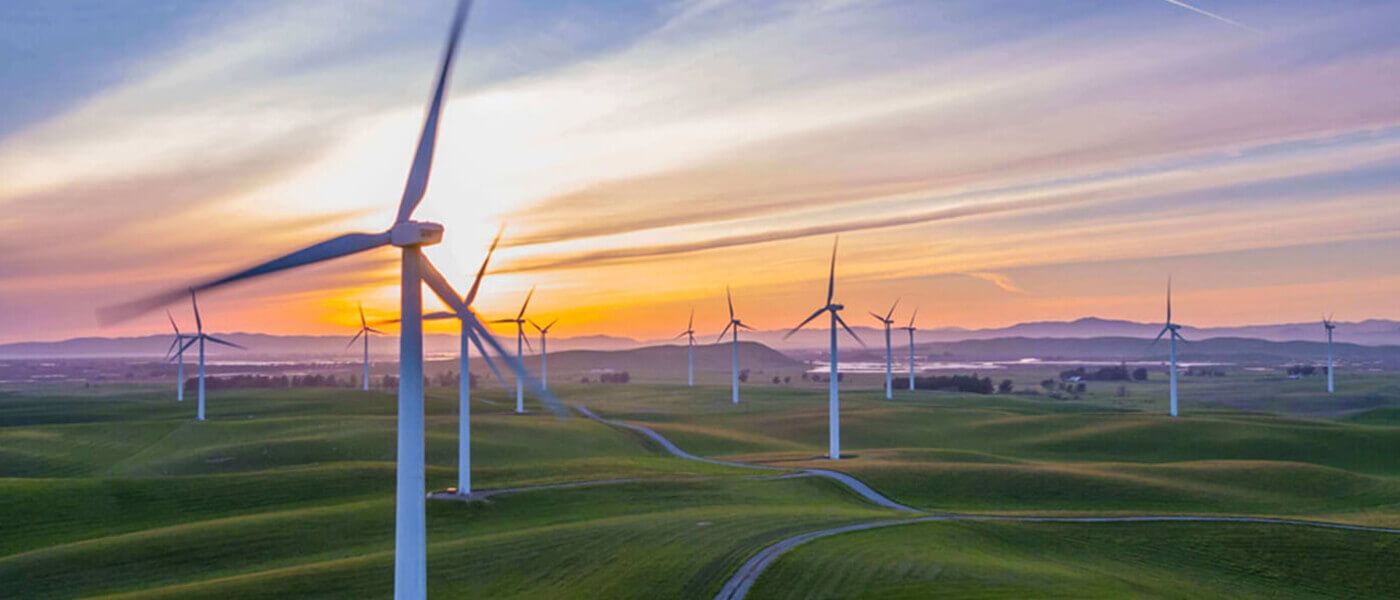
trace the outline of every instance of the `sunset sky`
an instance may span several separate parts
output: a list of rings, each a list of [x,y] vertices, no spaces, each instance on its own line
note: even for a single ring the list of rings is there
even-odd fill
[[[490,317],[513,313],[531,285],[538,284],[531,314],[561,319],[557,335],[667,336],[680,331],[693,304],[701,332],[722,328],[726,282],[745,322],[764,329],[790,327],[821,303],[832,237],[842,234],[837,293],[856,325],[900,296],[926,326],[986,327],[1091,316],[1160,322],[1166,277],[1175,276],[1179,322],[1199,326],[1306,321],[1332,310],[1342,322],[1400,315],[1400,3],[1350,0],[919,0],[638,1],[478,0],[470,20],[445,113],[432,183],[416,218],[445,224],[446,241],[426,252],[463,289],[501,221],[507,234],[476,307]],[[382,231],[393,219],[454,0],[54,0],[0,5],[0,342],[165,332],[160,314],[99,328],[95,308],[207,279],[345,231]],[[376,317],[397,313],[397,253],[387,249],[211,293],[200,302],[211,330],[351,335],[357,299]]]

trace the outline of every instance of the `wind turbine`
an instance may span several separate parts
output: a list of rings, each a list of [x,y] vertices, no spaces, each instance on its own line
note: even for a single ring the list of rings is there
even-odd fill
[[[726,291],[730,320],[717,339],[717,344],[732,328],[732,350],[731,354],[732,362],[732,402],[737,405],[739,401],[738,360],[737,352],[738,348],[738,332],[740,328],[752,330],[753,328],[741,322],[735,315],[730,288],[726,285]],[[692,369],[693,367],[693,350],[692,352]]]
[[[884,334],[886,345],[886,357],[885,396],[887,400],[892,398],[892,356],[891,327],[894,322],[891,317],[900,300],[897,299],[885,316],[881,316],[874,312],[870,312],[871,316],[873,317],[884,325]]]
[[[693,325],[694,309],[692,308],[689,319],[687,329],[676,336],[676,340],[683,337],[688,337],[688,386],[693,387],[694,383],[694,371],[693,354],[695,339]],[[737,361],[737,353],[736,355],[736,363]]]
[[[202,332],[202,321],[197,304],[195,289],[191,287],[189,291],[198,330],[194,336],[186,336],[187,341],[180,349],[179,355],[183,356],[183,351],[198,342],[199,350],[198,377],[198,396],[197,421],[205,421],[205,399],[206,395],[205,374],[205,341],[246,350],[243,346],[216,338]]]
[[[349,233],[302,249],[242,271],[197,285],[194,290],[201,291],[268,274],[388,246],[401,247],[401,318],[396,470],[395,600],[420,600],[426,597],[426,557],[422,321],[422,286],[425,282],[441,297],[456,294],[421,252],[421,247],[441,242],[443,225],[410,220],[422,200],[430,175],[440,116],[456,46],[470,8],[470,0],[460,0],[450,27],[447,43],[394,224],[381,233]],[[178,300],[183,294],[183,289],[100,310],[100,320],[109,323],[128,319]],[[519,361],[511,358],[489,333],[475,321],[472,326],[480,337],[505,359],[518,376],[532,381]],[[568,414],[544,391],[539,396],[562,417]]]
[[[369,356],[368,341],[371,334],[383,334],[382,332],[368,326],[361,303],[357,303],[362,326],[355,336],[350,340],[346,347],[347,349],[353,345],[357,340],[363,338],[363,364],[362,391],[369,391]]]
[[[558,318],[541,328],[534,320],[529,320],[530,325],[534,327],[540,333],[541,341],[541,347],[540,358],[541,360],[540,379],[543,386],[547,390],[547,335],[551,328],[557,323]]]
[[[524,326],[527,322],[524,316],[530,300],[536,288],[532,287],[525,300],[516,318],[512,319],[499,319],[491,322],[496,323],[512,323],[516,325],[517,331],[516,339],[517,343],[517,359],[523,362],[523,348],[529,344],[524,331]],[[516,404],[515,413],[524,414],[523,401],[523,381],[517,377],[516,388]]]
[[[914,324],[918,309],[916,308],[913,313],[908,326],[900,328],[908,332],[909,340],[909,391],[915,391],[915,350],[914,333],[917,329]]]
[[[1334,393],[1334,378],[1333,373],[1334,369],[1333,350],[1333,332],[1336,328],[1335,323],[1330,315],[1324,317],[1322,322],[1325,328],[1327,337],[1327,375],[1328,393]]]
[[[483,346],[476,331],[482,328],[478,317],[471,307],[477,294],[491,257],[502,235],[498,232],[466,296],[458,299],[454,290],[449,296],[456,302],[443,299],[453,310],[442,312],[436,312],[424,315],[424,320],[457,319],[461,325],[459,360],[459,420],[458,495],[467,496],[471,494],[470,417],[470,398],[471,394],[469,362],[470,345],[474,344],[490,368],[504,384],[504,378]]]
[[[1153,346],[1165,335],[1170,334],[1170,359],[1171,363],[1170,372],[1170,415],[1174,417],[1178,416],[1177,351],[1176,340],[1187,341],[1179,332],[1180,326],[1172,322],[1171,297],[1171,280],[1169,276],[1167,295],[1167,307],[1166,322],[1164,328],[1154,340]]]
[[[172,316],[167,309],[167,316],[175,332],[175,337],[167,351],[167,359],[172,359],[172,353],[174,354],[173,358],[177,363],[177,402],[182,402],[184,394],[184,360],[183,358],[184,346],[183,342],[190,337],[181,333]]]
[[[785,339],[790,337],[807,324],[825,312],[830,313],[830,359],[829,396],[829,459],[840,460],[839,386],[839,379],[837,333],[837,324],[843,328],[859,343],[864,347],[864,343],[839,316],[839,311],[844,309],[843,305],[834,303],[834,272],[838,239],[834,243],[826,304],[820,308],[785,335]]]

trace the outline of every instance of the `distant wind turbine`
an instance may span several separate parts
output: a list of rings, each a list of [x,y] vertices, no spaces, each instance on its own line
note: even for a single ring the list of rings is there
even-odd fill
[[[543,327],[540,326],[532,320],[529,320],[530,325],[538,331],[541,339],[540,364],[540,379],[543,387],[548,390],[547,367],[547,336],[552,327],[558,322],[558,318]]]
[[[362,387],[362,391],[369,391],[369,354],[368,341],[371,334],[383,334],[382,332],[368,326],[361,303],[357,303],[362,326],[355,336],[348,342],[346,348],[350,347],[358,340],[363,339],[363,364]]]
[[[512,319],[499,319],[491,322],[496,323],[511,323],[516,325],[517,331],[517,349],[516,358],[523,363],[523,356],[524,346],[528,346],[529,342],[525,334],[524,325],[528,322],[524,315],[535,290],[532,286],[516,318]],[[516,405],[515,412],[522,415],[524,411],[523,399],[524,395],[523,381],[517,376],[516,387]]]
[[[216,338],[202,332],[202,321],[197,304],[195,289],[191,288],[189,291],[198,330],[194,336],[186,336],[187,342],[180,348],[180,355],[193,344],[198,343],[199,347],[198,380],[198,398],[197,421],[205,421],[205,399],[206,395],[205,372],[205,341],[246,350],[243,346]]]
[[[454,290],[449,296],[457,302],[444,300],[452,310],[426,314],[422,317],[426,320],[457,319],[461,326],[459,358],[459,446],[457,495],[471,495],[471,455],[470,414],[471,380],[469,360],[471,345],[475,345],[490,369],[505,386],[504,378],[483,345],[477,331],[484,330],[477,315],[471,307],[479,290],[482,279],[502,234],[498,232],[465,297],[458,298]]]
[[[184,361],[183,357],[184,349],[184,341],[192,337],[181,333],[173,317],[167,309],[167,315],[175,332],[175,337],[167,351],[167,359],[174,359],[177,363],[177,402],[182,402],[184,394]]]
[[[1169,375],[1170,379],[1170,415],[1174,417],[1178,416],[1178,386],[1177,349],[1176,344],[1177,340],[1188,341],[1178,333],[1181,326],[1172,322],[1171,296],[1171,280],[1169,276],[1167,295],[1167,311],[1165,327],[1153,341],[1153,346],[1164,336],[1170,333],[1170,359],[1171,363]]]
[[[891,329],[894,322],[891,317],[899,302],[898,298],[885,316],[882,316],[874,312],[870,312],[871,316],[883,324],[886,349],[885,396],[887,400],[892,398],[892,352]]]
[[[820,308],[785,335],[785,339],[789,338],[804,326],[825,312],[830,313],[830,366],[829,389],[829,459],[839,461],[840,455],[839,388],[839,378],[837,332],[838,324],[859,343],[864,347],[864,343],[839,316],[839,311],[844,309],[843,305],[834,303],[834,273],[838,238],[833,247],[831,266],[826,304]]]
[[[915,326],[915,319],[917,315],[918,308],[916,308],[911,316],[908,326],[901,328],[908,332],[909,342],[909,391],[915,391],[915,345],[914,334],[917,329]]]
[[[1326,331],[1327,339],[1327,379],[1328,393],[1334,393],[1334,366],[1333,343],[1333,332],[1336,328],[1335,321],[1332,320],[1332,316],[1324,316],[1322,321]]]
[[[717,342],[722,341],[725,334],[732,330],[732,349],[731,353],[732,363],[731,377],[732,385],[732,404],[739,404],[739,372],[737,350],[738,352],[738,329],[754,329],[736,318],[730,288],[726,285],[726,293],[730,320],[718,337]]]
[[[211,289],[239,281],[388,246],[401,247],[401,320],[397,436],[394,600],[423,600],[426,596],[426,519],[422,323],[422,286],[425,282],[452,307],[461,303],[455,292],[423,255],[421,247],[441,242],[444,227],[435,223],[413,221],[411,217],[424,196],[430,176],[441,110],[445,100],[455,49],[470,9],[471,0],[459,0],[418,142],[394,223],[389,230],[377,233],[348,233],[230,275],[197,285],[195,291]],[[109,323],[126,320],[181,299],[184,290],[165,293],[99,311],[100,320]],[[519,360],[510,357],[483,326],[476,333],[503,357],[519,377],[533,381]],[[551,395],[541,390],[540,397],[563,419],[568,414]]]
[[[695,340],[693,327],[694,309],[692,308],[689,319],[687,329],[679,334],[676,338],[688,337],[688,386],[694,387],[694,370],[693,353]]]

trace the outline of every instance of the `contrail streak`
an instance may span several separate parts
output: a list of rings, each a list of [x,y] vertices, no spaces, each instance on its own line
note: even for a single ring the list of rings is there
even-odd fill
[[[1262,33],[1262,31],[1215,13],[1200,8],[1179,0],[1162,0],[1168,3],[1197,13],[1219,21],[1225,23],[1256,33]]]

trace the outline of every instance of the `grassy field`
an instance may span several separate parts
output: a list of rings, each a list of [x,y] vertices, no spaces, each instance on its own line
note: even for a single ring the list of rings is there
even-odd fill
[[[749,597],[755,600],[880,598],[887,599],[960,598],[1116,599],[1135,598],[1337,599],[1394,598],[1400,591],[1400,570],[1392,567],[1400,557],[1400,538],[1379,534],[1306,530],[1252,525],[1170,524],[925,523],[858,532],[816,540],[785,555],[759,581]]]
[[[193,401],[176,404],[167,389],[111,386],[93,390],[37,387],[0,390],[0,598],[385,598],[392,583],[394,400],[390,394],[335,390],[219,391],[209,398],[209,422],[193,422]],[[557,385],[561,398],[618,419],[647,424],[695,454],[790,466],[833,468],[853,474],[896,500],[931,510],[1014,513],[1242,513],[1400,526],[1400,401],[1338,412],[1334,419],[1197,406],[1175,421],[1119,403],[1095,390],[1077,402],[1033,397],[901,392],[892,403],[871,390],[843,393],[843,432],[849,460],[825,462],[825,391],[813,387],[748,385],[740,406],[729,405],[726,386]],[[670,458],[642,436],[585,419],[511,414],[507,397],[489,384],[474,405],[474,477],[479,489],[623,478],[641,481],[615,485],[521,492],[470,503],[429,502],[430,595],[435,598],[711,598],[737,566],[759,549],[789,536],[827,527],[905,517],[876,507],[822,478],[770,479],[768,473]],[[897,527],[818,540],[777,561],[752,598],[915,598],[935,589],[952,597],[1383,597],[1397,592],[1393,569],[1400,537],[1226,524],[1085,525],[940,523]],[[456,391],[432,388],[427,407],[428,485],[437,489],[455,483]],[[1214,381],[1199,384],[1261,393],[1261,405],[1291,396],[1286,381],[1272,388]],[[1377,376],[1364,393],[1386,398],[1397,380]]]

